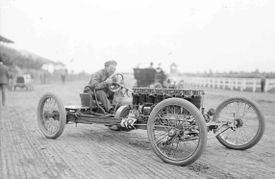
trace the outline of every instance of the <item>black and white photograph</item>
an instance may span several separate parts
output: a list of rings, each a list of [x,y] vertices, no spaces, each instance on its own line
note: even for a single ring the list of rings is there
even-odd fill
[[[275,8],[275,0],[269,0],[126,0],[0,0],[0,179],[79,179],[140,178],[257,179],[275,179]]]

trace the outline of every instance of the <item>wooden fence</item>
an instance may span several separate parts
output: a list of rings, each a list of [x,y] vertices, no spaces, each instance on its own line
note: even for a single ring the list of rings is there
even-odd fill
[[[179,81],[183,80],[183,84],[186,86],[187,85],[195,87],[205,87],[223,89],[235,90],[246,91],[254,91],[252,92],[261,91],[262,89],[262,83],[260,78],[223,78],[215,77],[217,78],[201,77],[181,77],[176,80]],[[271,90],[273,88],[275,88],[275,79],[265,79],[264,85],[264,91],[267,92]]]

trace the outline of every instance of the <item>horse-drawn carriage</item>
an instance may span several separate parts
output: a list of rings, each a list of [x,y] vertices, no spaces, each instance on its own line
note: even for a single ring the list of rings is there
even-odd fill
[[[91,124],[96,123],[106,125],[118,125],[123,129],[129,130],[138,129],[143,129],[147,130],[148,138],[151,144],[153,150],[159,158],[166,162],[177,165],[187,165],[192,163],[200,157],[205,148],[207,141],[207,133],[212,131],[220,143],[229,149],[244,150],[250,148],[257,144],[263,135],[265,127],[264,117],[255,103],[248,99],[241,97],[235,97],[227,99],[218,106],[216,110],[210,109],[207,113],[203,105],[204,91],[200,90],[167,89],[161,88],[136,87],[129,89],[121,83],[114,83],[108,88],[112,91],[127,94],[131,93],[132,97],[132,101],[131,105],[125,105],[115,104],[115,109],[113,113],[106,113],[95,96],[89,93],[80,93],[82,106],[64,106],[61,100],[55,95],[50,93],[46,94],[40,99],[37,110],[37,117],[39,126],[43,134],[48,138],[55,139],[61,135],[66,124],[71,123],[80,123]]]

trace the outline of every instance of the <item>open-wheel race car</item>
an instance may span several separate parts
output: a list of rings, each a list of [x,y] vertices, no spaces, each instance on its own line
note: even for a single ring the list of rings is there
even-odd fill
[[[81,93],[81,106],[64,106],[60,99],[56,95],[49,93],[43,95],[39,102],[37,110],[37,116],[39,127],[43,134],[48,138],[55,139],[61,135],[66,124],[71,123],[80,123],[91,124],[96,123],[106,125],[118,125],[122,129],[130,130],[137,129],[143,129],[147,130],[147,134],[153,150],[157,156],[165,162],[177,165],[187,165],[192,163],[200,157],[205,148],[207,142],[208,132],[212,132],[221,144],[230,149],[243,150],[250,148],[257,144],[263,135],[265,128],[265,124],[264,117],[255,102],[243,97],[233,97],[225,100],[215,109],[210,109],[206,112],[203,105],[204,90],[164,89],[155,89],[144,87],[136,87],[130,90],[121,83],[114,83],[108,88],[115,92],[131,93],[133,102],[129,105],[124,105],[116,104],[115,109],[113,113],[107,113],[100,102],[93,93]]]

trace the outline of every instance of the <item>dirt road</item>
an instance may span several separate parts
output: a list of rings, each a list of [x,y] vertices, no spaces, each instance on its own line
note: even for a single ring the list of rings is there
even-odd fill
[[[266,119],[266,129],[263,139],[254,147],[245,151],[237,151],[226,149],[214,138],[208,140],[207,147],[201,158],[191,165],[184,167],[176,166],[164,163],[156,156],[152,150],[145,130],[135,130],[128,132],[120,132],[110,131],[107,127],[99,125],[66,125],[64,132],[58,139],[54,140],[46,139],[39,130],[36,119],[36,109],[39,98],[46,92],[51,91],[55,93],[62,99],[64,104],[80,104],[79,93],[86,82],[68,82],[67,84],[37,85],[34,91],[24,91],[8,92],[7,99],[7,106],[1,108],[0,112],[1,117],[0,124],[1,131],[0,150],[1,155],[0,166],[0,178],[275,178],[275,94],[247,93],[206,89],[205,102],[205,107],[216,107],[221,101],[230,96],[246,96],[252,98],[258,103],[264,114]]]

